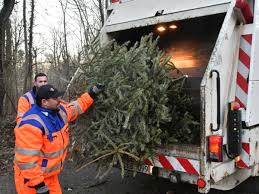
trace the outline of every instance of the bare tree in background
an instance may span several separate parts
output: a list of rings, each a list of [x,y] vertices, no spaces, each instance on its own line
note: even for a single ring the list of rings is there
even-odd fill
[[[103,26],[105,21],[104,12],[104,6],[103,5],[104,1],[102,0],[98,0],[98,3],[99,7],[98,5],[100,16],[100,18],[102,26]]]
[[[70,74],[70,59],[68,49],[67,32],[67,22],[66,17],[67,5],[67,1],[59,0],[62,10],[63,18],[63,26],[64,44],[64,48],[62,53],[65,67],[65,79],[68,80],[69,80]]]
[[[52,33],[53,43],[53,47],[50,48],[52,48],[51,50],[53,54],[52,57],[54,58],[50,59],[49,59],[50,61],[48,62],[51,62],[54,66],[54,68],[58,68],[57,67],[59,63],[60,59],[58,52],[59,43],[58,38],[57,31],[54,29]]]
[[[100,30],[104,24],[105,18],[105,10],[103,9],[106,9],[108,5],[108,0],[95,0],[90,4],[83,0],[73,0],[72,6],[76,7],[75,8],[75,14],[78,15],[79,19],[80,32],[82,32],[82,38],[81,45],[83,52],[84,56],[88,52],[93,41],[98,37]]]
[[[31,14],[30,19],[29,32],[28,53],[28,63],[29,61],[28,68],[29,66],[28,71],[28,84],[30,90],[32,82],[33,66],[33,35],[34,21],[35,17],[34,15],[35,5],[35,1],[33,0],[31,0]]]
[[[105,20],[105,9],[108,4],[108,0],[92,0],[94,1],[76,0],[71,1],[65,0],[59,0],[60,5],[62,13],[62,30],[60,31],[56,28],[52,28],[52,44],[47,46],[51,49],[51,53],[46,53],[45,57],[50,65],[48,73],[49,80],[61,89],[65,89],[70,80],[70,76],[72,76],[76,70],[83,61],[87,60],[88,53],[92,46],[92,42],[96,40],[103,25]],[[70,46],[69,44],[70,36],[79,40],[78,45],[73,45],[77,48],[70,52],[69,50]],[[72,32],[68,30],[70,28],[69,21],[77,19],[79,29]]]
[[[5,115],[9,115],[16,112],[16,104],[17,100],[16,96],[16,85],[14,84],[15,76],[16,75],[14,69],[15,69],[15,65],[12,60],[13,58],[13,54],[12,49],[13,45],[12,38],[11,23],[10,18],[6,24],[6,58],[4,71],[5,77],[4,81],[5,83],[5,90],[4,107],[3,114]]]
[[[4,98],[8,98],[9,102],[13,100],[9,98],[9,94],[12,93],[12,89],[7,87],[9,86],[6,82],[7,80],[5,79],[9,76],[12,77],[12,71],[10,72],[8,70],[12,63],[11,59],[10,59],[9,55],[12,56],[12,51],[11,47],[12,43],[11,32],[11,27],[9,18],[12,12],[15,2],[15,0],[4,0],[3,3],[2,9],[0,11],[0,115],[3,115],[4,103]],[[7,92],[7,88],[10,90],[8,94]],[[6,75],[8,74],[10,73],[10,75]]]
[[[66,83],[66,80],[63,79],[65,73],[63,69],[64,61],[64,37],[63,33],[58,30],[55,28],[53,28],[52,31],[52,45],[49,45],[49,47],[51,51],[51,53],[45,55],[45,57],[47,60],[47,62],[51,64],[48,74],[48,77],[51,82],[55,83],[55,86],[59,88],[64,88]]]
[[[26,0],[23,0],[23,22],[24,38],[24,43],[25,49],[24,47],[25,53],[25,63],[24,65],[26,70],[25,73],[24,81],[23,92],[24,93],[29,89],[27,89],[28,87],[27,81],[27,76],[28,72],[27,74],[29,68],[28,65],[28,46],[27,29],[27,14],[26,16],[27,10],[27,4]]]
[[[94,7],[97,11],[96,15],[96,19],[100,21],[100,25],[99,28],[100,28],[104,25],[105,19],[105,9],[107,9],[108,5],[108,0],[95,0],[93,1]]]
[[[31,0],[31,12],[29,30],[29,41],[28,43],[27,32],[27,24],[26,11],[27,13],[26,4],[26,0],[23,0],[23,15],[24,31],[24,35],[25,53],[25,67],[26,71],[25,75],[23,91],[24,93],[29,90],[32,86],[32,81],[33,67],[32,69],[33,63],[33,55],[32,51],[33,43],[33,35],[34,17],[34,9],[35,7],[34,2],[35,4],[34,0]]]
[[[80,26],[82,25],[83,31],[83,40],[81,40],[81,47],[83,48],[84,46],[88,47],[89,45],[89,40],[92,33],[90,30],[91,30],[88,19],[88,16],[87,7],[84,1],[76,0],[74,0],[74,1],[76,8],[78,15],[79,13],[80,20],[79,20],[81,25]]]
[[[12,50],[13,56],[13,65],[15,66],[14,70],[15,74],[15,89],[16,91],[15,104],[17,104],[18,95],[20,90],[22,90],[19,88],[20,82],[18,84],[18,80],[23,80],[20,76],[24,73],[17,73],[20,68],[23,61],[20,61],[19,56],[18,58],[19,47],[20,47],[23,40],[22,39],[23,21],[19,19],[18,15],[14,15],[12,20],[12,24],[13,42],[13,52]]]

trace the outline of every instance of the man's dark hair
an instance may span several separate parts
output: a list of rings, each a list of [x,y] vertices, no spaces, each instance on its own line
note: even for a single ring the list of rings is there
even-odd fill
[[[36,81],[38,77],[46,76],[47,78],[47,75],[43,73],[38,73],[37,75],[36,73],[34,80]]]

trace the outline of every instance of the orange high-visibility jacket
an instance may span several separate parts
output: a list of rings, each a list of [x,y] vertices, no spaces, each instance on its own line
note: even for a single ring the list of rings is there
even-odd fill
[[[17,112],[16,121],[19,122],[20,122],[24,114],[36,103],[35,98],[35,94],[34,90],[32,90],[26,93],[22,96],[20,97],[18,101]]]
[[[59,104],[59,113],[42,108],[35,104],[23,117],[21,121],[15,129],[15,156],[14,161],[15,169],[18,169],[22,174],[24,178],[24,182],[29,186],[34,186],[44,181],[44,178],[59,174],[63,168],[64,159],[65,159],[69,142],[68,122],[75,120],[79,114],[83,113],[90,107],[93,102],[93,100],[88,93],[85,93],[75,101],[69,104]]]

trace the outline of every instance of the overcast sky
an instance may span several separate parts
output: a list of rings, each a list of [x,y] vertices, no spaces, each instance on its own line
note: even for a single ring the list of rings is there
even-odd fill
[[[54,28],[58,32],[63,32],[63,20],[62,9],[59,0],[35,0],[35,16],[34,27],[33,31],[34,31],[33,43],[34,47],[38,48],[38,51],[42,53],[51,53],[50,49],[52,48],[53,42],[52,36]],[[68,46],[69,51],[72,56],[77,53],[81,38],[80,30],[82,25],[79,21],[79,17],[74,6],[73,10],[71,3],[67,11],[66,19],[67,33]],[[23,17],[22,5],[23,7],[23,0],[16,0],[15,7],[12,14],[12,20],[18,14],[19,22]],[[30,4],[31,0],[27,0],[27,21],[29,24],[30,14]],[[93,16],[96,17],[96,13],[89,11],[88,19],[93,21]],[[87,6],[93,7],[93,0],[84,0]],[[38,54],[38,61],[44,61],[44,55],[40,56]],[[3,0],[0,0],[0,10],[2,7]],[[97,25],[97,22],[92,22],[96,25]],[[67,2],[73,3],[72,0]],[[23,49],[23,46],[20,48]]]
[[[62,11],[61,6],[58,0],[35,0],[35,16],[34,39],[34,45],[42,50],[48,50],[52,44],[52,32],[54,28],[59,31],[63,31],[62,16]],[[80,35],[78,31],[79,25],[77,21],[70,18],[76,18],[73,12],[68,10],[67,15],[67,25],[68,41],[69,49],[72,53],[76,48],[79,43],[79,39]],[[23,0],[17,0],[17,3],[13,12],[13,16],[15,11],[19,14],[19,18],[22,19],[22,8]],[[31,1],[27,0],[27,9],[30,10],[30,2]],[[3,0],[0,0],[0,9],[2,6]],[[30,17],[29,13],[27,15],[27,21]],[[90,2],[89,0],[85,0],[86,2]]]
[[[51,37],[52,39],[52,32],[54,28],[57,30],[63,31],[62,16],[62,10],[60,4],[58,0],[37,0],[36,3],[35,24],[35,30],[34,28],[35,38],[39,39],[37,43],[35,40],[35,44],[39,43],[45,45],[51,44],[52,42]],[[69,45],[71,50],[79,40],[76,41],[74,37],[72,42],[72,37],[76,36],[76,32],[77,26],[75,22],[71,20],[71,12],[67,11],[67,28]]]

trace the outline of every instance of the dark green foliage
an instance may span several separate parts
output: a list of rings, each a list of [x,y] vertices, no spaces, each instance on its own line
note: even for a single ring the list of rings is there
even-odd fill
[[[174,66],[168,64],[170,56],[165,56],[157,47],[157,39],[154,41],[151,35],[142,38],[140,43],[136,43],[133,47],[128,48],[127,44],[119,45],[112,43],[100,49],[96,50],[85,64],[81,66],[82,74],[77,80],[75,87],[77,91],[88,88],[81,83],[87,83],[88,87],[98,82],[105,84],[106,90],[104,94],[98,97],[94,104],[80,120],[78,129],[75,132],[75,145],[79,145],[79,150],[76,155],[76,159],[80,166],[92,159],[98,160],[102,170],[108,170],[114,165],[118,163],[124,169],[122,157],[125,155],[138,161],[142,161],[145,158],[153,156],[154,147],[163,143],[175,142],[184,140],[186,144],[193,141],[192,134],[192,127],[197,125],[192,116],[187,110],[190,106],[190,100],[186,97],[182,91],[182,85],[185,78],[172,79],[168,76],[171,71],[175,70]],[[122,176],[124,172],[122,169]]]

